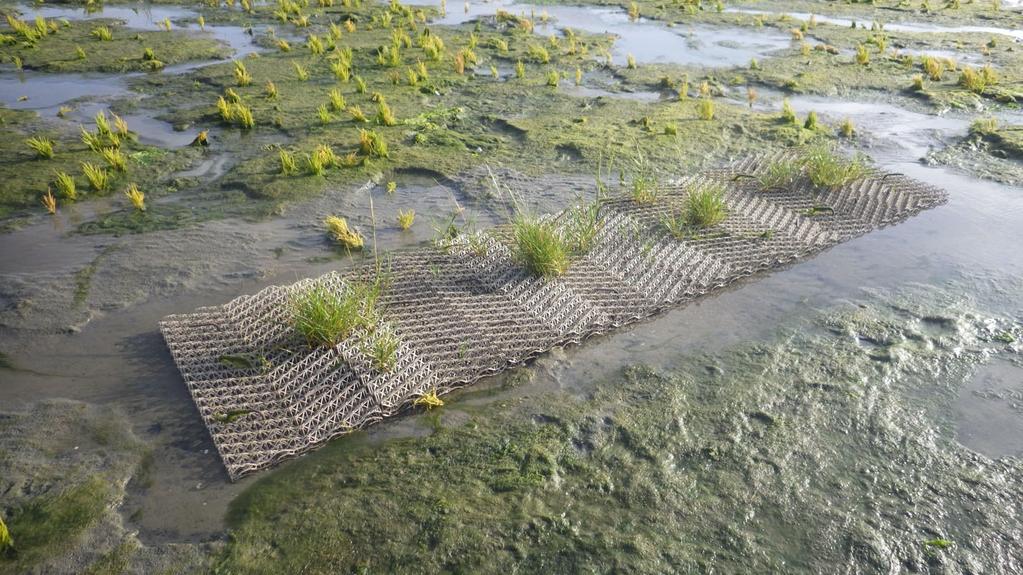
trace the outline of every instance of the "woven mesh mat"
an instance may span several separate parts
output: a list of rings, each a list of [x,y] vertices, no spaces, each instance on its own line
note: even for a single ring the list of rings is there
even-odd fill
[[[427,393],[444,393],[523,362],[554,347],[608,331],[678,305],[748,275],[775,268],[877,228],[895,223],[945,201],[945,192],[899,175],[873,172],[861,180],[833,189],[817,189],[804,177],[785,187],[763,189],[757,178],[776,157],[754,158],[661,186],[654,202],[640,204],[622,196],[605,200],[600,207],[601,226],[587,253],[575,259],[565,274],[553,280],[532,276],[514,258],[509,227],[457,237],[445,244],[392,253],[387,264],[389,280],[379,300],[380,319],[401,341],[392,367],[378,371],[365,351],[366,330],[358,330],[334,347],[311,348],[292,330],[290,297],[315,284],[340,295],[353,279],[369,277],[375,269],[370,265],[285,286],[273,286],[223,305],[165,318],[160,328],[232,480],[314,448],[330,439],[396,414]],[[727,219],[704,233],[681,239],[671,235],[661,221],[680,208],[692,183],[711,181],[724,185]]]

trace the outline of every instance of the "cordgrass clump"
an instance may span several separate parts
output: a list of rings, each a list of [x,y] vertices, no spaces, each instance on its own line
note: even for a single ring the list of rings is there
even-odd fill
[[[284,175],[295,175],[298,171],[297,163],[293,153],[283,149],[279,151],[279,156],[281,167],[281,173]]]
[[[376,321],[376,304],[379,293],[379,284],[370,285],[354,282],[347,285],[342,294],[335,293],[322,283],[317,283],[308,288],[293,295],[291,299],[292,317],[292,324],[296,332],[312,347],[330,347],[338,344],[357,329],[370,327]]]
[[[91,35],[95,38],[101,41],[112,41],[112,33],[108,26],[99,26],[91,31]]]
[[[50,139],[42,137],[33,137],[26,140],[26,145],[35,152],[38,158],[47,159],[52,159],[54,156],[54,142]]]
[[[806,172],[815,186],[829,188],[844,185],[861,178],[867,174],[867,167],[865,161],[859,156],[849,159],[844,158],[838,154],[830,147],[821,145],[810,150],[805,157]]]
[[[94,191],[101,192],[105,191],[109,188],[110,182],[110,176],[103,168],[88,162],[82,162],[81,165],[83,172],[91,187]]]
[[[713,121],[715,114],[715,106],[713,100],[706,98],[702,98],[698,101],[697,110],[699,118],[705,121]]]
[[[401,230],[405,231],[411,228],[415,219],[415,211],[410,209],[411,210],[399,210],[397,218],[398,224]]]
[[[53,196],[52,191],[48,187],[47,193],[41,197],[41,201],[43,205],[46,209],[49,214],[54,215],[56,214],[57,206],[56,198]]]
[[[364,238],[358,231],[353,228],[349,227],[347,220],[345,218],[336,216],[330,216],[325,219],[324,223],[333,239],[350,250],[355,249],[361,249],[364,245]]]
[[[118,148],[106,148],[101,150],[101,155],[110,168],[118,172],[127,172],[127,158]]]
[[[65,199],[72,200],[76,200],[78,196],[76,187],[76,183],[72,175],[62,171],[57,171],[55,174],[55,183],[58,190]]]
[[[765,189],[778,188],[785,188],[793,184],[803,171],[804,163],[801,159],[791,158],[783,158],[770,163],[760,178],[760,183]]]
[[[725,190],[720,184],[709,182],[692,183],[687,187],[685,200],[681,210],[670,213],[662,218],[662,223],[667,231],[678,239],[690,238],[700,230],[714,226],[724,221],[727,216],[727,206],[724,200]]]
[[[247,86],[251,84],[253,79],[251,75],[242,61],[234,61],[234,75],[238,86]]]
[[[384,158],[388,157],[388,150],[386,142],[381,135],[374,131],[370,130],[364,130],[360,129],[360,150],[362,154],[371,157]]]
[[[126,190],[125,193],[131,204],[137,211],[142,212],[146,211],[145,202],[145,196],[144,194],[135,183],[131,183]]]
[[[383,372],[388,372],[395,366],[397,358],[397,352],[401,343],[400,339],[390,327],[381,327],[374,331],[365,345],[364,351],[369,356],[372,361],[374,368]]]
[[[345,100],[339,89],[332,89],[329,94],[329,100],[331,109],[336,112],[340,112],[344,110],[346,106]]]
[[[381,100],[377,106],[376,120],[378,124],[385,126],[393,126],[397,124],[397,121],[386,101]]]
[[[784,122],[794,124],[799,123],[795,112],[790,102],[787,98],[783,98],[781,118]]]
[[[528,271],[537,276],[546,277],[556,277],[565,273],[569,267],[570,248],[563,235],[559,233],[552,221],[532,217],[520,216],[513,223],[514,245],[513,249],[516,259],[522,263]]]

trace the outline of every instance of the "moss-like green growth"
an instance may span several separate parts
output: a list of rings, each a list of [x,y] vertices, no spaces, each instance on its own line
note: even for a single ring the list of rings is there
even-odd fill
[[[0,558],[0,572],[18,572],[17,565],[23,567],[62,551],[77,536],[97,521],[110,502],[111,491],[104,478],[94,477],[61,493],[38,497],[25,507],[18,510],[9,518],[9,529],[15,543],[13,557],[6,560]]]
[[[996,569],[1018,538],[1019,465],[1013,460],[988,460],[957,443],[947,415],[963,384],[994,348],[975,338],[992,315],[948,302],[963,299],[920,290],[902,299],[864,301],[784,326],[775,338],[718,352],[669,358],[674,368],[663,373],[639,366],[609,373],[574,395],[549,385],[499,389],[477,390],[447,401],[443,411],[408,419],[413,432],[402,438],[347,437],[257,479],[232,505],[228,520],[232,530],[216,568],[221,572],[260,573],[298,572],[313,564],[331,572],[461,573],[626,571],[637,573],[699,572],[711,569],[739,573],[828,570],[853,556],[857,566],[871,572],[885,569],[893,558],[925,566],[933,553],[922,542],[938,536],[971,552],[941,556],[949,570]],[[882,362],[859,335],[899,347],[899,362]],[[947,328],[921,326],[930,313],[954,319]],[[878,504],[894,512],[877,515]]]
[[[7,60],[19,57],[23,68],[48,72],[110,72],[153,71],[168,65],[191,61],[226,58],[231,50],[214,40],[183,31],[143,31],[122,29],[116,22],[105,20],[75,21],[32,43],[6,43],[0,46],[0,58]],[[159,53],[159,61],[154,55]]]

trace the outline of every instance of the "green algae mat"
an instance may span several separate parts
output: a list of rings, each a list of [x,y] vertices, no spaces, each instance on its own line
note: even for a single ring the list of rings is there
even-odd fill
[[[595,216],[586,248],[576,253],[563,273],[553,277],[533,274],[516,255],[514,231],[509,225],[478,233],[453,233],[433,245],[392,253],[373,263],[284,286],[274,286],[225,304],[165,318],[160,328],[232,480],[311,450],[330,439],[364,427],[530,359],[550,349],[610,331],[690,301],[750,275],[766,272],[945,202],[945,192],[898,174],[888,174],[842,162],[816,166],[794,156],[750,157],[738,163],[642,190],[608,196],[594,205]],[[315,345],[295,327],[296,302],[312,292],[342,302],[371,281],[377,288],[372,316],[329,345]],[[725,207],[719,222],[679,231],[671,225],[698,190],[717,189]],[[541,218],[555,234],[568,235],[575,221],[565,212]],[[380,361],[380,347],[390,346],[386,361]]]

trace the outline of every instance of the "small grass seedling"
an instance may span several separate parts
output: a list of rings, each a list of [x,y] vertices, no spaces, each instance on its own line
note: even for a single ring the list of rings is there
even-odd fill
[[[698,101],[697,110],[699,118],[705,121],[713,121],[715,114],[715,108],[713,100],[709,98],[702,98]]]
[[[382,372],[388,372],[395,366],[397,358],[397,352],[401,343],[400,339],[391,328],[382,326],[374,331],[370,337],[365,348],[365,353],[371,358],[374,368]]]
[[[51,139],[42,137],[33,137],[26,140],[26,145],[35,152],[37,158],[48,159],[52,159],[54,156],[54,143]]]
[[[234,63],[234,75],[238,86],[244,87],[250,85],[253,79],[246,67],[244,62],[235,60]]]
[[[47,193],[42,196],[41,200],[43,205],[46,209],[49,214],[54,215],[56,214],[57,207],[57,203],[56,199],[53,195],[51,190],[48,187]]]
[[[416,398],[413,402],[413,406],[424,406],[428,411],[438,407],[442,407],[444,404],[443,400],[439,398],[436,389],[434,389]]]
[[[329,216],[324,222],[332,238],[349,250],[363,248],[364,244],[364,238],[358,231],[350,227],[346,219],[342,217],[334,216]]]
[[[279,156],[281,167],[281,173],[287,176],[296,174],[298,171],[297,163],[293,153],[283,149],[279,151]]]
[[[276,85],[272,80],[268,80],[265,86],[264,91],[266,98],[271,101],[275,101],[279,99],[279,93],[278,89]]]
[[[293,63],[293,67],[295,71],[297,79],[300,81],[306,81],[309,79],[309,75],[307,69],[301,65],[297,63]]]
[[[57,171],[55,174],[55,183],[58,190],[65,199],[72,200],[76,200],[78,196],[76,187],[76,183],[72,175],[62,171]]]
[[[145,196],[144,194],[135,183],[130,183],[125,192],[126,197],[128,198],[131,204],[137,211],[142,212],[146,211],[145,200]]]
[[[94,191],[99,192],[105,191],[109,188],[110,180],[110,176],[103,168],[88,162],[82,162],[81,165],[83,172],[91,187]]]
[[[400,229],[404,231],[411,228],[415,219],[415,211],[410,209],[411,210],[399,210],[397,218]]]
[[[105,148],[101,150],[101,155],[110,168],[118,172],[127,172],[127,158],[119,149],[113,148]]]
[[[724,189],[720,184],[705,182],[691,184],[687,187],[685,200],[682,209],[665,215],[662,220],[662,224],[671,235],[678,239],[685,239],[694,237],[699,231],[721,223],[727,216],[727,207],[724,200]]]

